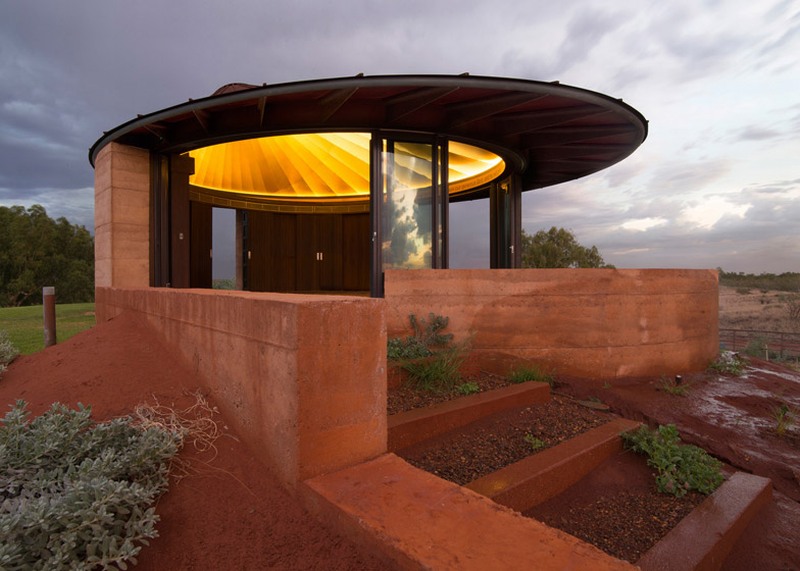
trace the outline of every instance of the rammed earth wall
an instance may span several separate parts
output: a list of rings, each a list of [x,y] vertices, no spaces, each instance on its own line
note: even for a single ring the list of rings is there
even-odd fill
[[[105,321],[126,310],[138,314],[198,370],[198,383],[210,387],[227,416],[291,488],[303,480],[373,458],[387,450],[386,391],[386,335],[407,335],[409,313],[425,316],[430,312],[448,316],[457,339],[471,338],[472,351],[481,368],[506,369],[522,361],[539,363],[560,374],[588,376],[597,379],[651,375],[670,375],[705,368],[718,352],[717,307],[717,277],[714,271],[666,270],[441,270],[389,271],[385,278],[386,300],[349,296],[321,296],[158,288],[96,288],[97,321]]]
[[[124,312],[135,313],[152,327],[155,333],[192,364],[198,375],[198,385],[208,387],[225,415],[260,458],[272,467],[290,489],[308,478],[363,462],[386,452],[387,434],[386,397],[386,343],[383,301],[369,298],[147,288],[96,288],[96,310],[98,323]]]
[[[472,351],[482,367],[500,372],[522,361],[540,364],[558,373],[602,379],[656,375],[670,375],[705,369],[719,351],[717,271],[711,270],[517,269],[513,270],[394,270],[385,272],[386,321],[389,337],[409,334],[409,314],[425,317],[431,312],[450,318],[449,330],[459,339],[471,338]]]

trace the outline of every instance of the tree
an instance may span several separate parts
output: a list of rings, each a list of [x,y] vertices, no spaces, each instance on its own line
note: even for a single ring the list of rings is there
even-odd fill
[[[42,287],[55,285],[57,298],[60,303],[71,303],[92,301],[94,292],[94,240],[85,227],[71,224],[64,217],[54,220],[47,215],[44,207],[38,204],[26,209],[22,206],[0,207],[0,306],[38,305],[42,303]]]
[[[551,227],[548,231],[540,230],[531,236],[522,230],[522,267],[529,268],[589,268],[614,267],[605,263],[596,246],[589,248],[585,247],[578,243],[573,233],[563,228]]]

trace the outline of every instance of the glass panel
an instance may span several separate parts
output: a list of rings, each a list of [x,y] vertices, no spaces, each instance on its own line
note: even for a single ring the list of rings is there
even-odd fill
[[[433,147],[427,144],[388,141],[385,145],[383,155],[383,185],[381,229],[383,269],[405,268],[410,269],[433,268],[432,243],[432,169]]]

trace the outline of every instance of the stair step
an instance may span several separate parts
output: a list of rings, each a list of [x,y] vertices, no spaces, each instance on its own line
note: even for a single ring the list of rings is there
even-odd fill
[[[471,423],[493,414],[520,407],[550,402],[550,387],[547,383],[528,382],[467,396],[428,407],[395,414],[388,417],[388,451],[397,451]]]
[[[319,476],[305,482],[300,492],[307,509],[332,527],[385,560],[387,568],[410,570],[469,571],[534,569],[549,570],[636,571],[633,565],[610,556],[578,539],[500,506],[484,497],[418,469],[391,453],[332,474]]]
[[[608,458],[622,450],[620,434],[637,428],[640,423],[624,419],[616,419],[609,422],[474,481],[465,486],[470,489],[516,511],[523,512],[557,495],[576,483]]]
[[[739,537],[752,519],[772,498],[772,487],[770,479],[740,472],[736,472],[664,537],[640,558],[637,564],[644,571],[712,571],[720,568]]]

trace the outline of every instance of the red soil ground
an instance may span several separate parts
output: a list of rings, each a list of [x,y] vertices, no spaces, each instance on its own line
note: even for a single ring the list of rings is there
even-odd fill
[[[332,570],[376,570],[386,568],[379,561],[315,521],[254,456],[220,417],[216,417],[223,434],[216,442],[217,456],[197,452],[186,446],[180,456],[191,463],[191,474],[172,484],[157,506],[161,519],[157,527],[160,536],[141,552],[136,570],[227,570],[231,569]],[[76,407],[79,402],[92,407],[93,418],[99,421],[131,414],[138,403],[158,403],[183,410],[196,402],[192,393],[201,387],[191,368],[161,346],[148,330],[128,317],[120,316],[39,353],[18,358],[0,380],[0,409],[3,415],[18,398],[27,401],[33,414],[41,414],[57,401]],[[213,394],[207,398],[213,406]]]

